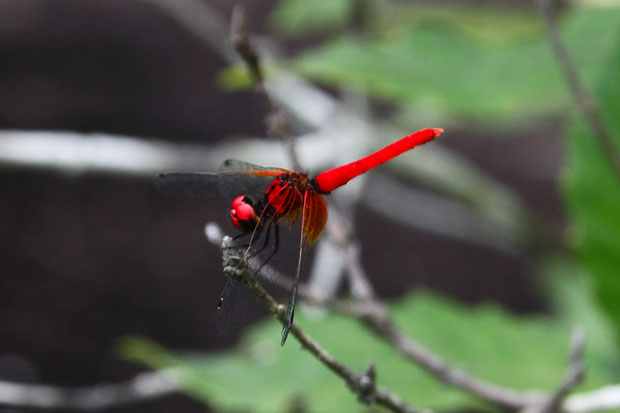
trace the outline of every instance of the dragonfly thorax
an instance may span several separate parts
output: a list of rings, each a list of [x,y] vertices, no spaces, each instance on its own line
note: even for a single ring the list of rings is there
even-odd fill
[[[300,173],[290,173],[280,176],[274,180],[266,191],[265,196],[266,205],[273,209],[273,212],[276,216],[289,218],[291,221],[295,221],[303,202],[304,194],[309,189],[309,181],[307,177]]]

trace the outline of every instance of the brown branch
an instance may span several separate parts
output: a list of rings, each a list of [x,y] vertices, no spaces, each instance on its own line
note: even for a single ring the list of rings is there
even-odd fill
[[[438,356],[401,332],[388,316],[388,312],[384,305],[374,298],[376,295],[359,261],[359,249],[351,240],[351,233],[341,233],[337,241],[347,250],[347,265],[350,273],[348,277],[354,277],[354,282],[363,285],[359,299],[353,302],[346,302],[333,298],[326,298],[313,293],[311,289],[304,285],[300,285],[298,292],[299,296],[310,303],[323,306],[348,315],[360,320],[364,325],[383,339],[389,342],[403,356],[424,369],[440,381],[468,392],[475,396],[504,408],[521,409],[531,405],[537,405],[541,403],[541,397],[524,394],[492,384],[476,378],[464,371],[454,367]],[[276,274],[277,284],[286,289],[290,287],[291,279],[283,274]],[[264,271],[273,275],[275,270],[268,266],[263,266],[258,275]],[[209,238],[214,244],[222,238],[210,236]],[[259,282],[252,278],[252,283],[260,286]],[[271,308],[272,304],[267,303],[267,307],[273,312]],[[251,274],[257,269],[250,269]],[[244,262],[246,269],[248,264]]]
[[[538,0],[543,16],[550,45],[556,60],[563,74],[568,85],[575,104],[587,122],[591,130],[593,135],[611,166],[617,180],[620,182],[620,153],[603,121],[600,111],[596,102],[584,85],[581,79],[574,63],[560,35],[556,22],[556,18],[552,0]]]
[[[462,370],[452,366],[440,357],[403,333],[393,322],[389,317],[388,312],[384,305],[378,300],[361,263],[359,246],[354,240],[353,234],[349,233],[339,237],[340,245],[346,250],[347,267],[350,284],[356,287],[357,294],[354,294],[358,300],[356,311],[353,315],[378,336],[392,344],[399,353],[422,368],[442,382],[468,392],[473,395],[504,408],[520,409],[538,399],[525,394],[489,383],[474,377]]]
[[[374,368],[370,368],[364,373],[359,373],[352,370],[344,364],[338,361],[315,341],[297,325],[293,324],[290,333],[298,340],[302,347],[312,354],[329,369],[344,380],[352,391],[357,394],[360,401],[367,403],[375,403],[396,412],[405,412],[414,413],[422,411],[407,405],[400,397],[386,389],[375,385],[374,374]],[[233,245],[231,237],[224,237],[223,246],[223,268],[226,276],[244,284],[275,317],[284,325],[286,322],[285,317],[284,306],[276,302],[273,298],[252,275],[252,271],[249,269],[242,250],[235,248],[229,248]]]
[[[247,16],[244,8],[240,5],[236,5],[233,10],[230,26],[230,39],[233,46],[246,65],[252,78],[256,92],[263,100],[267,108],[268,112],[266,117],[267,131],[268,135],[285,143],[294,170],[301,170],[299,160],[297,156],[293,139],[289,133],[286,117],[281,109],[274,101],[266,88],[260,58],[249,36]]]
[[[481,380],[472,376],[466,372],[451,365],[441,358],[401,332],[389,318],[386,309],[380,304],[375,302],[368,306],[368,312],[360,316],[360,320],[380,337],[391,343],[397,351],[406,358],[418,365],[440,381],[468,392],[473,395],[504,408],[519,409],[534,402],[537,398]]]

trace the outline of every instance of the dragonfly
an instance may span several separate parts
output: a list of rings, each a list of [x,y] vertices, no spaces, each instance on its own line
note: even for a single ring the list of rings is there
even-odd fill
[[[232,160],[225,161],[219,172],[185,172],[163,173],[159,175],[155,182],[156,189],[168,196],[190,199],[212,199],[215,193],[225,194],[233,198],[229,213],[229,218],[233,225],[244,234],[250,234],[248,249],[256,244],[258,239],[263,235],[265,245],[258,250],[264,249],[271,235],[274,234],[275,246],[264,262],[270,260],[277,250],[279,239],[278,230],[281,223],[291,226],[301,221],[301,233],[299,243],[297,266],[292,282],[282,330],[281,345],[285,344],[294,319],[294,313],[304,251],[315,243],[324,229],[327,219],[327,205],[323,196],[344,185],[352,179],[406,152],[435,138],[443,133],[442,128],[428,128],[411,134],[367,156],[355,161],[320,173],[313,177],[307,174],[282,168],[263,167],[240,161]],[[219,309],[223,301],[221,297]]]

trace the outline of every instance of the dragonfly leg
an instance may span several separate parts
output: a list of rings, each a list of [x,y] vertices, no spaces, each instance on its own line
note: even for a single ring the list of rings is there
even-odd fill
[[[223,248],[225,249],[239,249],[248,248],[253,245],[253,239],[259,237],[262,231],[263,227],[258,227],[252,232],[243,232],[232,237],[232,240],[236,242],[242,238],[250,236],[251,237],[249,241],[245,243],[233,245],[229,246]]]
[[[269,240],[271,233],[271,229],[273,225],[273,221],[270,221],[267,226],[267,229],[265,233],[263,244],[260,248],[256,249],[254,252],[247,254],[247,259],[251,259],[255,256],[260,254],[266,250],[268,246]],[[258,232],[256,236],[256,240],[257,239],[261,236],[260,232]]]
[[[254,271],[253,275],[256,279],[256,275],[260,273],[261,269],[271,261],[276,254],[278,250],[279,246],[279,227],[277,223],[273,223],[274,231],[273,230],[274,240],[274,245],[271,247],[269,247],[269,251],[265,258],[261,261],[257,269]],[[265,243],[262,248],[254,253],[247,258],[249,259],[261,253],[265,252],[267,246],[267,242],[271,232],[271,228],[267,228],[266,237]]]

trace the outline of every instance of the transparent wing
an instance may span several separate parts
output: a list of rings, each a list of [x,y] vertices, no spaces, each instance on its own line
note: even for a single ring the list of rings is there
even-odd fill
[[[255,296],[250,292],[246,286],[235,280],[229,279],[221,295],[221,308],[218,308],[216,323],[216,331],[221,337],[237,331],[241,327],[249,323],[250,320],[256,319],[260,308],[259,304]]]
[[[291,172],[283,168],[270,167],[266,167],[254,164],[247,162],[234,159],[229,159],[224,161],[219,170],[221,172],[229,172],[250,171],[254,171],[273,172],[282,173]]]
[[[202,172],[162,173],[155,180],[154,185],[158,191],[168,197],[193,200],[204,200],[215,199],[223,197],[228,198],[240,195],[248,195],[258,197],[262,196],[270,184],[277,175],[290,172],[284,169],[274,168],[267,168],[236,160],[227,160],[222,166],[219,172],[212,173]]]

